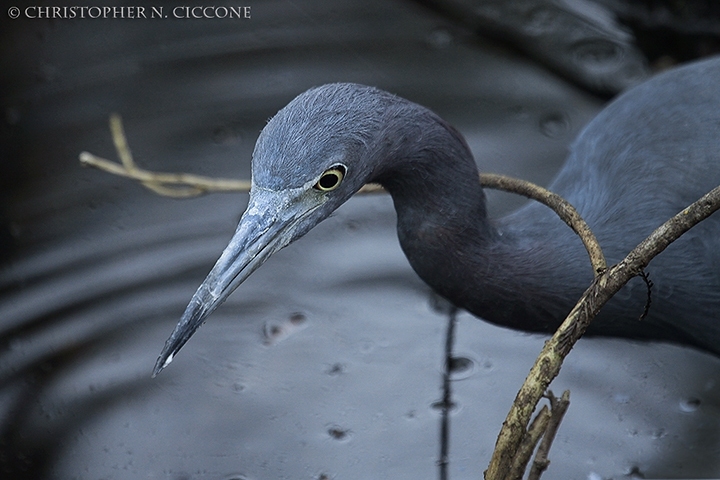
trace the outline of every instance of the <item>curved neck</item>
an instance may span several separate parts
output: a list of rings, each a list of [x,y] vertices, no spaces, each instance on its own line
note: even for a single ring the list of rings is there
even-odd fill
[[[547,225],[543,225],[544,235],[533,235],[534,227],[525,222],[521,231],[503,222],[500,229],[487,216],[485,195],[479,181],[478,170],[468,146],[459,133],[431,112],[411,104],[413,116],[408,117],[406,112],[393,112],[385,130],[387,134],[376,151],[378,162],[372,180],[383,185],[391,193],[398,217],[397,227],[400,244],[412,267],[421,278],[438,292],[458,306],[499,325],[533,331],[552,331],[569,310],[582,291],[582,285],[573,287],[556,276],[573,277],[561,273],[566,257],[555,247],[563,241],[549,243]],[[564,226],[559,222],[549,226],[561,230]],[[558,286],[557,292],[548,287],[548,283]]]
[[[462,136],[451,126],[432,112],[408,101],[387,112],[386,137],[380,141],[373,154],[378,159],[371,181],[379,183],[391,194],[398,216],[398,232],[403,242],[403,235],[431,224],[441,225],[472,236],[476,240],[480,238],[491,238],[495,236],[487,216],[485,194],[479,182],[479,173],[471,152]]]

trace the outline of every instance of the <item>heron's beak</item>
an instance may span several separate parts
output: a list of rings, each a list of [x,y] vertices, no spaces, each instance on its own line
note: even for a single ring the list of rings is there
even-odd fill
[[[176,354],[212,312],[245,280],[269,257],[301,235],[319,220],[312,222],[308,225],[309,215],[322,205],[322,201],[302,193],[303,189],[296,189],[279,192],[261,189],[252,189],[248,206],[241,219],[234,235],[214,266],[192,298],[181,319],[168,339],[155,365],[153,372],[153,378],[170,364]]]

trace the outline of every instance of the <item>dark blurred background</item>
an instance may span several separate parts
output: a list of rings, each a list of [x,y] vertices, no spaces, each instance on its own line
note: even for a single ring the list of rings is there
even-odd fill
[[[277,254],[221,307],[159,378],[149,379],[155,358],[191,296],[223,248],[247,202],[246,194],[215,194],[185,201],[160,197],[129,180],[80,166],[77,155],[83,150],[116,159],[106,120],[113,111],[123,116],[129,143],[141,168],[247,179],[253,143],[267,119],[296,95],[314,85],[342,80],[375,85],[432,108],[465,134],[481,169],[547,184],[562,163],[570,141],[612,96],[660,70],[720,51],[720,6],[716,1],[503,0],[280,0],[249,3],[217,2],[214,7],[250,7],[251,19],[181,18],[193,4],[177,2],[97,2],[86,6],[112,6],[161,8],[165,18],[36,18],[45,7],[78,5],[62,2],[21,5],[17,20],[8,3],[0,12],[0,142],[0,477],[11,479],[103,479],[436,478],[441,388],[445,316],[434,308],[429,290],[413,273],[397,245],[392,204],[387,195],[356,197],[299,242]],[[676,346],[594,339],[580,341],[552,388],[572,391],[572,404],[554,445],[546,478],[720,478],[720,359]],[[455,376],[450,449],[451,478],[481,478],[503,419],[544,338],[505,330],[462,314],[457,335],[456,355],[468,360]],[[498,216],[522,204],[522,199],[490,191],[491,211]]]

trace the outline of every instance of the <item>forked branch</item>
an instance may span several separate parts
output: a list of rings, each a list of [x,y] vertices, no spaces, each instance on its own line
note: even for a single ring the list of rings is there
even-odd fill
[[[526,429],[536,405],[541,398],[551,382],[559,373],[562,362],[577,341],[585,332],[591,321],[610,298],[633,277],[639,275],[654,257],[660,253],[671,243],[698,223],[708,217],[720,208],[720,186],[718,186],[660,226],[626,256],[623,260],[595,278],[592,283],[550,340],[546,342],[521,389],[518,393],[499,435],[489,467],[485,474],[485,480],[506,480],[515,455],[526,433]]]

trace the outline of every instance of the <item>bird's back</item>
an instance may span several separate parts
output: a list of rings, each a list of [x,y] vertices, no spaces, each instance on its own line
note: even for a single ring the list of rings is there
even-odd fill
[[[720,57],[666,72],[618,97],[584,129],[572,146],[567,162],[550,188],[570,201],[586,220],[597,236],[610,264],[617,262],[658,226],[720,183]],[[634,324],[631,330],[657,328],[683,343],[689,343],[720,354],[720,217],[716,214],[689,232],[651,262],[647,270],[655,285],[652,292],[651,325]],[[623,308],[645,297],[643,282],[635,282],[620,292],[595,330],[603,335],[606,326],[613,335],[614,323],[629,332],[627,313]]]
[[[574,143],[566,164],[550,188],[565,196],[591,221],[599,225],[616,222],[619,218],[639,212],[647,219],[664,220],[720,183],[720,57],[667,72],[623,94],[604,109],[582,132]]]

